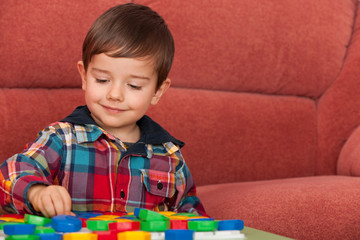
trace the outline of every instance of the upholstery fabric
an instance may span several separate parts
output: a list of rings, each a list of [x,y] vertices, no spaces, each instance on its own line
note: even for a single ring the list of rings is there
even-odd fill
[[[75,65],[81,58],[82,42],[93,21],[106,9],[119,3],[132,2],[148,5],[164,17],[174,36],[176,47],[175,59],[170,75],[172,86],[157,106],[150,109],[148,114],[177,138],[186,142],[183,154],[198,187],[198,193],[209,215],[217,219],[243,218],[245,225],[297,239],[360,239],[359,189],[360,103],[360,12],[359,1],[355,0],[241,0],[174,0],[170,1],[150,0],[105,0],[52,0],[0,1],[0,162],[23,149],[26,143],[32,141],[38,132],[50,123],[61,119],[71,113],[76,106],[84,104],[81,80]]]

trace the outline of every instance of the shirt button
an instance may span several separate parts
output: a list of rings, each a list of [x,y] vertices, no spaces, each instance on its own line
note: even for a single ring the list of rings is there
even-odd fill
[[[159,181],[157,184],[157,186],[158,190],[162,190],[163,188],[163,184]]]
[[[121,198],[125,198],[125,193],[122,189],[120,194]]]

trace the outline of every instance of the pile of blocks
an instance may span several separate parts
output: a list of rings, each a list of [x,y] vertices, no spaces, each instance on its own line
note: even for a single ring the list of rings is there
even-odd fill
[[[191,213],[157,212],[145,209],[136,208],[134,212],[127,215],[123,215],[115,213],[108,214],[90,213],[80,213],[75,216],[65,215],[61,215],[50,218],[27,214],[23,215],[8,214],[0,216],[0,240],[221,240],[238,240],[246,238],[241,231],[244,227],[243,220],[226,220],[218,221],[211,218],[197,216]]]

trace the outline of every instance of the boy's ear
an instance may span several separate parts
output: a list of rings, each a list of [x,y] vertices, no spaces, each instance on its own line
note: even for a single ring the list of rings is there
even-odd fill
[[[162,96],[170,86],[171,85],[171,81],[168,77],[162,84],[156,92],[151,101],[151,103],[152,105],[156,105],[159,101]]]
[[[85,90],[86,88],[86,73],[85,68],[83,62],[84,61],[78,61],[77,66],[79,73],[82,79],[82,89]]]

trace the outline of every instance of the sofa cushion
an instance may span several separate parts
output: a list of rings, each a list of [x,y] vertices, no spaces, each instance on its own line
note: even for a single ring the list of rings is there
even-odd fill
[[[177,88],[170,88],[159,102],[148,114],[178,138],[185,141],[186,145],[183,149],[184,158],[194,176],[197,185],[230,182],[306,176],[311,176],[315,174],[314,163],[316,156],[316,108],[313,101],[305,98],[291,97],[278,97],[255,94],[243,94],[221,91],[196,90]]]
[[[337,172],[339,175],[356,176],[360,176],[360,127],[358,127],[351,135],[345,144],[343,148],[340,153],[339,160],[338,158]]]
[[[360,222],[360,210],[359,206],[360,192],[360,178],[341,176],[320,176],[318,177],[312,177],[265,181],[210,185],[198,187],[198,194],[204,205],[205,209],[210,216],[219,219],[243,219],[245,226],[252,227],[298,239],[331,239],[338,240],[340,235],[344,239],[360,239],[360,228],[354,226],[359,226]]]
[[[35,140],[37,133],[51,123],[60,120],[65,117],[73,111],[77,105],[84,104],[83,90],[79,89],[6,89],[2,89],[0,92],[0,109],[3,113],[0,117],[0,124],[1,128],[0,135],[0,160],[1,162],[14,154],[22,151],[26,143]]]

